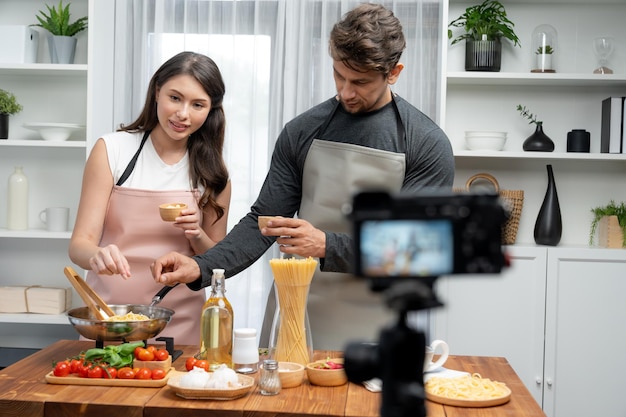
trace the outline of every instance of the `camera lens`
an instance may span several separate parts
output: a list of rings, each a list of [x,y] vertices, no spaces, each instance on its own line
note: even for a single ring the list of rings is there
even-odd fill
[[[347,344],[344,354],[344,363],[346,375],[351,382],[358,383],[380,376],[379,375],[378,344],[369,342],[355,342]]]

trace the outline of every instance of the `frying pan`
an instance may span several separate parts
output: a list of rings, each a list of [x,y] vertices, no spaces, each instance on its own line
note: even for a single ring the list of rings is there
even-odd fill
[[[80,307],[72,309],[67,312],[68,319],[75,329],[85,338],[100,341],[133,341],[146,340],[157,336],[165,327],[175,312],[170,309],[156,306],[174,286],[165,286],[154,296],[150,305],[131,304],[119,305],[108,305],[115,315],[123,315],[131,312],[148,316],[150,320],[134,321],[109,321],[98,319],[90,307]]]

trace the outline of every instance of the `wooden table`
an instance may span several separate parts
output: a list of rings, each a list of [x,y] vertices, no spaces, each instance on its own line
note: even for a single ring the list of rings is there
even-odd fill
[[[46,383],[44,377],[52,368],[53,361],[64,359],[94,346],[94,342],[62,340],[0,371],[0,408],[2,416],[37,417],[49,416],[58,417],[81,416],[98,417],[123,416],[127,417],[244,416],[250,417],[329,416],[372,417],[379,415],[380,394],[369,392],[362,385],[350,383],[339,387],[317,387],[305,382],[299,387],[282,390],[279,395],[269,397],[261,395],[256,388],[244,397],[229,401],[187,400],[177,397],[169,387],[150,388],[55,385]],[[507,404],[495,407],[478,409],[453,407],[427,402],[428,416],[440,417],[545,416],[529,392],[504,358],[489,357],[451,356],[446,363],[446,368],[480,373],[485,377],[506,383],[513,392],[511,399]],[[197,346],[176,346],[184,352],[173,364],[176,369],[183,370],[185,360],[198,351]],[[338,352],[318,351],[315,358],[336,357]]]

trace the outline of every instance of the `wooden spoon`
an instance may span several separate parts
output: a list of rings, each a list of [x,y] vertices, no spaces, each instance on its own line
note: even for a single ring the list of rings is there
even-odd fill
[[[111,308],[104,301],[76,272],[72,267],[66,266],[64,269],[64,273],[77,292],[98,320],[106,320],[110,317],[114,316],[115,314]]]

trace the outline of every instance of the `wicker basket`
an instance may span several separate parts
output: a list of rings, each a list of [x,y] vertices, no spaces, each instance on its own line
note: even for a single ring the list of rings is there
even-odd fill
[[[516,240],[523,205],[524,195],[524,190],[501,190],[498,182],[495,177],[487,173],[479,173],[470,177],[466,183],[465,189],[455,189],[456,192],[469,192],[473,183],[479,179],[483,179],[489,181],[501,198],[509,216],[502,229],[502,243],[506,245],[514,244]]]

